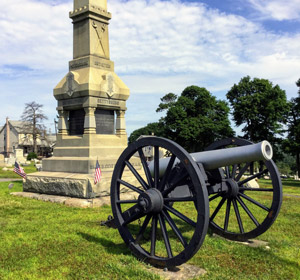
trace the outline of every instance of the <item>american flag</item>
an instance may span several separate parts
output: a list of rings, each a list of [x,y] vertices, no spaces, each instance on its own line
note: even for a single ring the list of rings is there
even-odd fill
[[[97,184],[101,179],[102,174],[101,171],[100,166],[98,160],[96,162],[95,172],[94,179],[94,184]]]
[[[26,179],[27,176],[25,172],[21,166],[16,162],[18,161],[15,161],[14,171],[13,169],[13,171],[22,177]]]

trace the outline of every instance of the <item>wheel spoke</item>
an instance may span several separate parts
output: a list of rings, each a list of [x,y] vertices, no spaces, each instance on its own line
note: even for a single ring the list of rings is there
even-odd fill
[[[167,197],[169,198],[164,198],[164,202],[183,202],[196,201],[196,198],[194,197],[181,197],[183,198],[176,197],[178,198],[174,197],[169,197],[171,198]]]
[[[262,171],[251,176],[247,178],[242,181],[238,182],[238,184],[239,186],[244,184],[262,175],[263,175],[263,174],[268,172],[268,169],[266,169]]]
[[[247,200],[251,202],[261,208],[269,212],[270,212],[270,209],[267,207],[258,202],[250,197],[242,193],[239,193],[239,196],[241,196]]]
[[[149,169],[145,156],[143,151],[141,147],[139,150],[138,148],[138,151],[141,161],[143,167],[148,183],[150,187],[153,187],[153,182],[150,170]]]
[[[144,192],[143,190],[139,189],[132,185],[120,179],[117,179],[117,181],[121,184],[134,191],[140,194]]]
[[[147,215],[137,236],[135,242],[136,244],[141,240],[146,229],[151,219],[152,215],[150,214],[148,215]]]
[[[134,206],[123,212],[122,214],[124,221],[122,224],[122,226],[126,225],[142,217],[145,214],[139,209],[141,208],[137,205],[134,205]]]
[[[162,213],[164,217],[167,221],[174,232],[184,247],[185,248],[186,248],[188,244],[187,243],[183,236],[182,235],[180,231],[176,225],[174,221],[171,217],[167,211],[163,210]]]
[[[136,203],[139,201],[137,200],[117,200],[116,203],[119,204],[125,204]]]
[[[194,227],[196,227],[196,223],[181,213],[177,211],[177,210],[172,207],[165,205],[164,204],[164,208],[173,214],[187,223]]]
[[[221,194],[219,193],[209,198],[209,201],[212,201],[217,198],[221,196]]]
[[[160,214],[158,214],[158,215],[160,226],[162,233],[166,249],[167,253],[169,258],[172,258],[173,256],[173,255],[169,239],[165,222],[163,216]]]
[[[239,171],[239,172],[236,178],[234,179],[237,181],[239,181],[242,176],[247,170],[251,164],[251,162],[250,162],[246,163],[246,165],[240,170]]]
[[[230,212],[231,204],[231,200],[229,199],[227,199],[226,213],[225,217],[224,226],[224,230],[227,231],[228,227]]]
[[[157,227],[157,222],[158,220],[156,215],[154,215],[152,219],[152,223],[151,236],[151,245],[150,252],[151,256],[155,256],[156,241]]]
[[[236,173],[237,169],[237,165],[238,166],[236,163],[233,167],[231,178],[235,178]]]
[[[210,218],[210,221],[214,221],[213,220],[223,205],[226,200],[226,199],[224,196],[218,205],[213,213]]]
[[[229,178],[230,176],[229,168],[227,165],[225,168],[226,177]]]
[[[127,166],[131,171],[142,186],[145,190],[149,189],[149,188],[145,181],[144,180],[139,174],[136,170],[131,164],[129,161],[125,161],[125,163]]]
[[[250,218],[258,228],[259,224],[260,225],[259,223],[253,215],[249,209],[246,205],[239,196],[238,198],[237,196],[237,200],[240,204],[244,210],[248,215]]]
[[[234,209],[238,223],[240,231],[240,233],[242,233],[243,235],[244,231],[244,230],[241,218],[237,204],[236,200],[234,198],[232,202],[233,202]]]
[[[168,179],[174,164],[176,158],[177,157],[173,154],[171,157],[166,170],[161,181],[159,185],[159,190],[161,191],[163,190],[166,183]]]
[[[160,147],[156,146],[154,148],[154,187],[157,188],[159,187],[159,148]]]

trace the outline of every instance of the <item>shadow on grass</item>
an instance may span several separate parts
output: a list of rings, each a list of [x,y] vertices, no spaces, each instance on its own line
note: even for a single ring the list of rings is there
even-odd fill
[[[300,188],[300,181],[290,180],[288,179],[284,180],[286,179],[282,179],[282,182],[283,188],[286,187],[295,187]]]
[[[77,232],[78,236],[79,235],[87,241],[99,244],[100,243],[105,249],[108,253],[110,253],[118,255],[122,254],[123,255],[131,255],[129,248],[128,248],[124,242],[120,243],[116,243],[111,240],[105,238],[99,237],[94,236],[86,233],[81,232]]]

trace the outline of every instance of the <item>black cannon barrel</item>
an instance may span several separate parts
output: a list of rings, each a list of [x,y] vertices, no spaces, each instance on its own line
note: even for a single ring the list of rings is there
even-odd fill
[[[273,155],[273,150],[271,144],[265,140],[261,142],[256,144],[237,147],[216,150],[193,153],[190,154],[196,163],[203,163],[205,170],[212,170],[220,167],[243,163],[247,162],[260,161],[260,160],[267,161],[271,160]],[[160,177],[163,175],[168,165],[170,158],[162,158],[159,162]],[[154,162],[153,161],[149,163],[149,168],[152,174]],[[174,165],[179,162],[175,160]]]

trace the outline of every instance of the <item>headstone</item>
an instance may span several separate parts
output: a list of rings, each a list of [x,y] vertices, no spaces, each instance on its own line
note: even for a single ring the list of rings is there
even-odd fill
[[[4,160],[5,158],[3,154],[0,154],[0,163],[4,163]]]
[[[7,165],[8,166],[14,165],[16,160],[16,158],[12,157],[8,158],[5,158],[5,162]]]
[[[257,181],[255,180],[257,179],[255,179],[248,181],[245,185],[247,186],[245,187],[252,188],[260,188],[260,187]]]
[[[20,163],[25,163],[26,161],[25,157],[23,155],[23,149],[15,149],[15,154],[14,152],[16,160]]]

